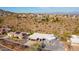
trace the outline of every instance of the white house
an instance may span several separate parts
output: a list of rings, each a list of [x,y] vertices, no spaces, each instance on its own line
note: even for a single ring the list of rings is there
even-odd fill
[[[79,44],[79,36],[75,35],[71,35],[71,36],[70,40],[72,44]]]
[[[29,39],[37,40],[40,39],[38,40],[43,40],[43,39],[51,41],[52,40],[57,39],[57,37],[55,35],[51,34],[45,34],[39,33],[35,33],[31,35],[30,34]]]
[[[79,51],[79,36],[75,35],[71,35],[70,42],[71,46],[71,50],[78,51]]]
[[[48,43],[48,45],[52,45],[54,42],[58,40],[58,38],[53,34],[45,34],[39,33],[35,33],[31,35],[28,37],[30,40],[36,40],[34,41],[40,40],[38,41],[43,41],[43,43],[47,45]]]
[[[64,45],[62,44],[60,44],[59,39],[53,34],[46,34],[38,33],[34,33],[34,34],[29,36],[29,39],[34,40],[39,40],[43,42],[43,50],[55,50],[53,51],[60,50],[58,51],[63,50],[64,50]]]

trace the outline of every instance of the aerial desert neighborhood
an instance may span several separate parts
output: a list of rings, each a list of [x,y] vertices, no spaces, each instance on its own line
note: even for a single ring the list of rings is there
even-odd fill
[[[0,7],[0,51],[79,51],[79,8],[77,7]]]

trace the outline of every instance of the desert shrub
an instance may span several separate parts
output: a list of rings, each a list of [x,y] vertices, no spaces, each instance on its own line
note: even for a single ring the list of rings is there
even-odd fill
[[[49,18],[47,16],[46,19],[47,23],[49,20]]]
[[[16,30],[17,29],[13,26],[12,25],[11,29],[14,33]]]
[[[37,28],[40,26],[36,25],[36,29]]]
[[[64,34],[60,34],[61,41],[67,41],[68,38],[71,34],[67,32],[62,33]]]
[[[31,35],[35,32],[30,31],[30,35]]]
[[[39,43],[37,43],[35,44],[30,48],[34,51],[38,51],[41,50],[41,45]]]
[[[47,22],[49,21],[49,18],[47,17],[43,18],[40,20]]]
[[[1,19],[0,17],[0,22],[1,24],[4,20],[5,19]]]
[[[53,19],[52,22],[59,22],[60,21],[57,17]]]
[[[53,31],[52,34],[57,35],[58,35],[58,32],[57,31]]]
[[[74,34],[79,35],[79,26],[77,27],[76,27],[73,33]]]

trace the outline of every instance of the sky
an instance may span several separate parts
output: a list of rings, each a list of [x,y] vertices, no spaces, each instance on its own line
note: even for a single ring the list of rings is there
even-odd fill
[[[9,11],[19,13],[79,13],[79,7],[0,7],[0,9],[2,9],[6,11]]]

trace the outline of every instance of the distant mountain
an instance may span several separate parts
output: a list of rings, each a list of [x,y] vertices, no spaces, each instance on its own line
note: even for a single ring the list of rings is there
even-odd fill
[[[7,11],[0,9],[0,16],[7,16],[13,14],[13,12]]]
[[[28,12],[24,13],[17,13],[15,14],[72,14],[79,15],[79,12],[74,12],[76,11],[72,12],[57,12],[45,13],[40,13],[42,12],[36,13],[26,13]],[[9,11],[7,11],[0,9],[0,15],[3,15],[1,14],[5,15],[6,13],[6,15],[16,13],[15,12]]]
[[[0,12],[12,13],[13,13],[15,12],[7,11],[0,9]]]

